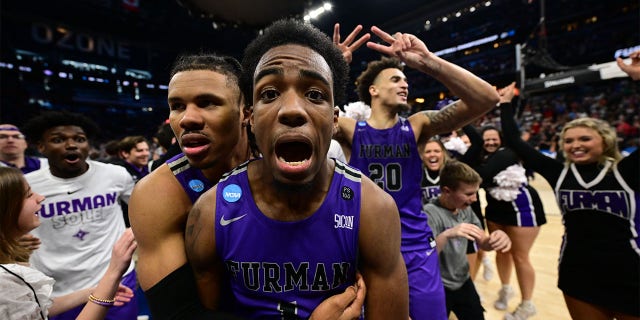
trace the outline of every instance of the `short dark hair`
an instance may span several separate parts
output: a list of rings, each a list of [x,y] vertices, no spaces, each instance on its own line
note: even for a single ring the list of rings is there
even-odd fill
[[[170,79],[177,73],[187,71],[208,70],[216,72],[227,76],[228,85],[238,87],[242,73],[242,68],[239,62],[233,57],[211,53],[201,52],[203,53],[191,54],[181,54],[175,60],[170,72]],[[242,97],[240,94],[239,98],[241,102]]]
[[[356,90],[358,94],[359,99],[368,105],[371,105],[371,96],[369,92],[369,87],[372,85],[379,73],[386,69],[394,68],[403,71],[404,65],[400,60],[396,58],[383,57],[379,60],[372,61],[367,64],[367,68],[359,75],[356,81]]]
[[[242,62],[244,71],[241,83],[241,88],[249,104],[253,102],[253,77],[258,63],[263,55],[272,48],[288,44],[296,44],[307,47],[316,52],[324,58],[332,72],[333,82],[334,104],[342,103],[345,99],[345,90],[348,79],[349,68],[340,51],[328,36],[314,26],[297,20],[289,19],[283,19],[275,22],[264,30],[263,34],[255,38],[246,48]]]
[[[181,54],[174,63],[170,73],[170,79],[177,73],[187,71],[208,70],[216,72],[227,76],[227,85],[238,88],[238,104],[242,103],[244,95],[240,89],[240,83],[243,73],[243,69],[240,63],[235,58],[228,56],[202,52],[195,54]],[[254,136],[249,125],[246,129],[252,154],[257,157],[259,153],[256,145]],[[245,102],[241,107],[248,108],[248,100],[244,100]]]
[[[170,149],[169,148],[172,144],[175,137],[175,135],[171,128],[169,123],[163,123],[163,124],[159,126],[158,130],[155,135],[158,141],[159,145],[166,149]]]
[[[76,126],[81,127],[89,139],[95,138],[99,131],[98,125],[92,120],[84,115],[63,110],[64,111],[47,111],[29,120],[22,129],[27,138],[30,143],[38,143],[42,138],[44,133],[51,128],[59,126]]]

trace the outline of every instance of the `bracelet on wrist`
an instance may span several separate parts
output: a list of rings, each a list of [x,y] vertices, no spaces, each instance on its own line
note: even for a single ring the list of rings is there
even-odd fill
[[[92,294],[90,294],[89,297],[89,301],[102,306],[109,307],[113,306],[115,302],[115,299],[101,299],[96,297]]]

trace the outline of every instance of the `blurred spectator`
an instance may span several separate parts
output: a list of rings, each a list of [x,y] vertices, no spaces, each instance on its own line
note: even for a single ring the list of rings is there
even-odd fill
[[[28,145],[25,137],[15,125],[9,124],[0,124],[0,166],[8,166],[18,168],[25,174],[48,166],[48,161],[43,158],[27,156],[25,153],[27,149]]]

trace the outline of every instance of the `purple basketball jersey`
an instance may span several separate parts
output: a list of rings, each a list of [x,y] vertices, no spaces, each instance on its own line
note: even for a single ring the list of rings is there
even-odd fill
[[[222,294],[233,295],[225,297],[233,313],[252,319],[280,318],[285,319],[307,318],[319,303],[330,296],[344,291],[346,287],[354,283],[357,264],[361,189],[360,172],[337,161],[331,185],[324,201],[313,215],[303,220],[291,222],[276,221],[265,216],[255,204],[248,181],[247,164],[242,165],[221,179],[218,185],[216,197],[215,228],[217,254],[224,263],[230,289]]]
[[[185,191],[193,203],[206,191],[213,187],[214,184],[205,177],[199,169],[191,167],[186,156],[182,152],[170,159],[166,162],[170,169]]]
[[[421,192],[422,162],[419,156],[416,141],[410,123],[405,118],[401,118],[392,128],[379,130],[371,127],[364,121],[357,122],[353,137],[351,158],[349,164],[359,169],[393,197],[399,210],[402,227],[402,251],[426,250],[432,248],[427,236],[433,233],[428,225],[426,214],[421,211]]]

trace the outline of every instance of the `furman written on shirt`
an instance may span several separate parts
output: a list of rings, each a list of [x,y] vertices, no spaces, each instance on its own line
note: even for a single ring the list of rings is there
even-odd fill
[[[41,170],[25,175],[25,177],[34,191],[46,197],[39,214],[41,225],[31,233],[42,240],[41,248],[33,253],[30,260],[33,267],[56,279],[54,290],[55,297],[97,284],[100,277],[107,269],[113,245],[125,229],[122,210],[117,199],[128,201],[135,182],[123,167],[88,160],[89,170],[80,176],[68,179],[64,179],[53,176],[49,170]],[[132,263],[129,271],[133,269]]]

